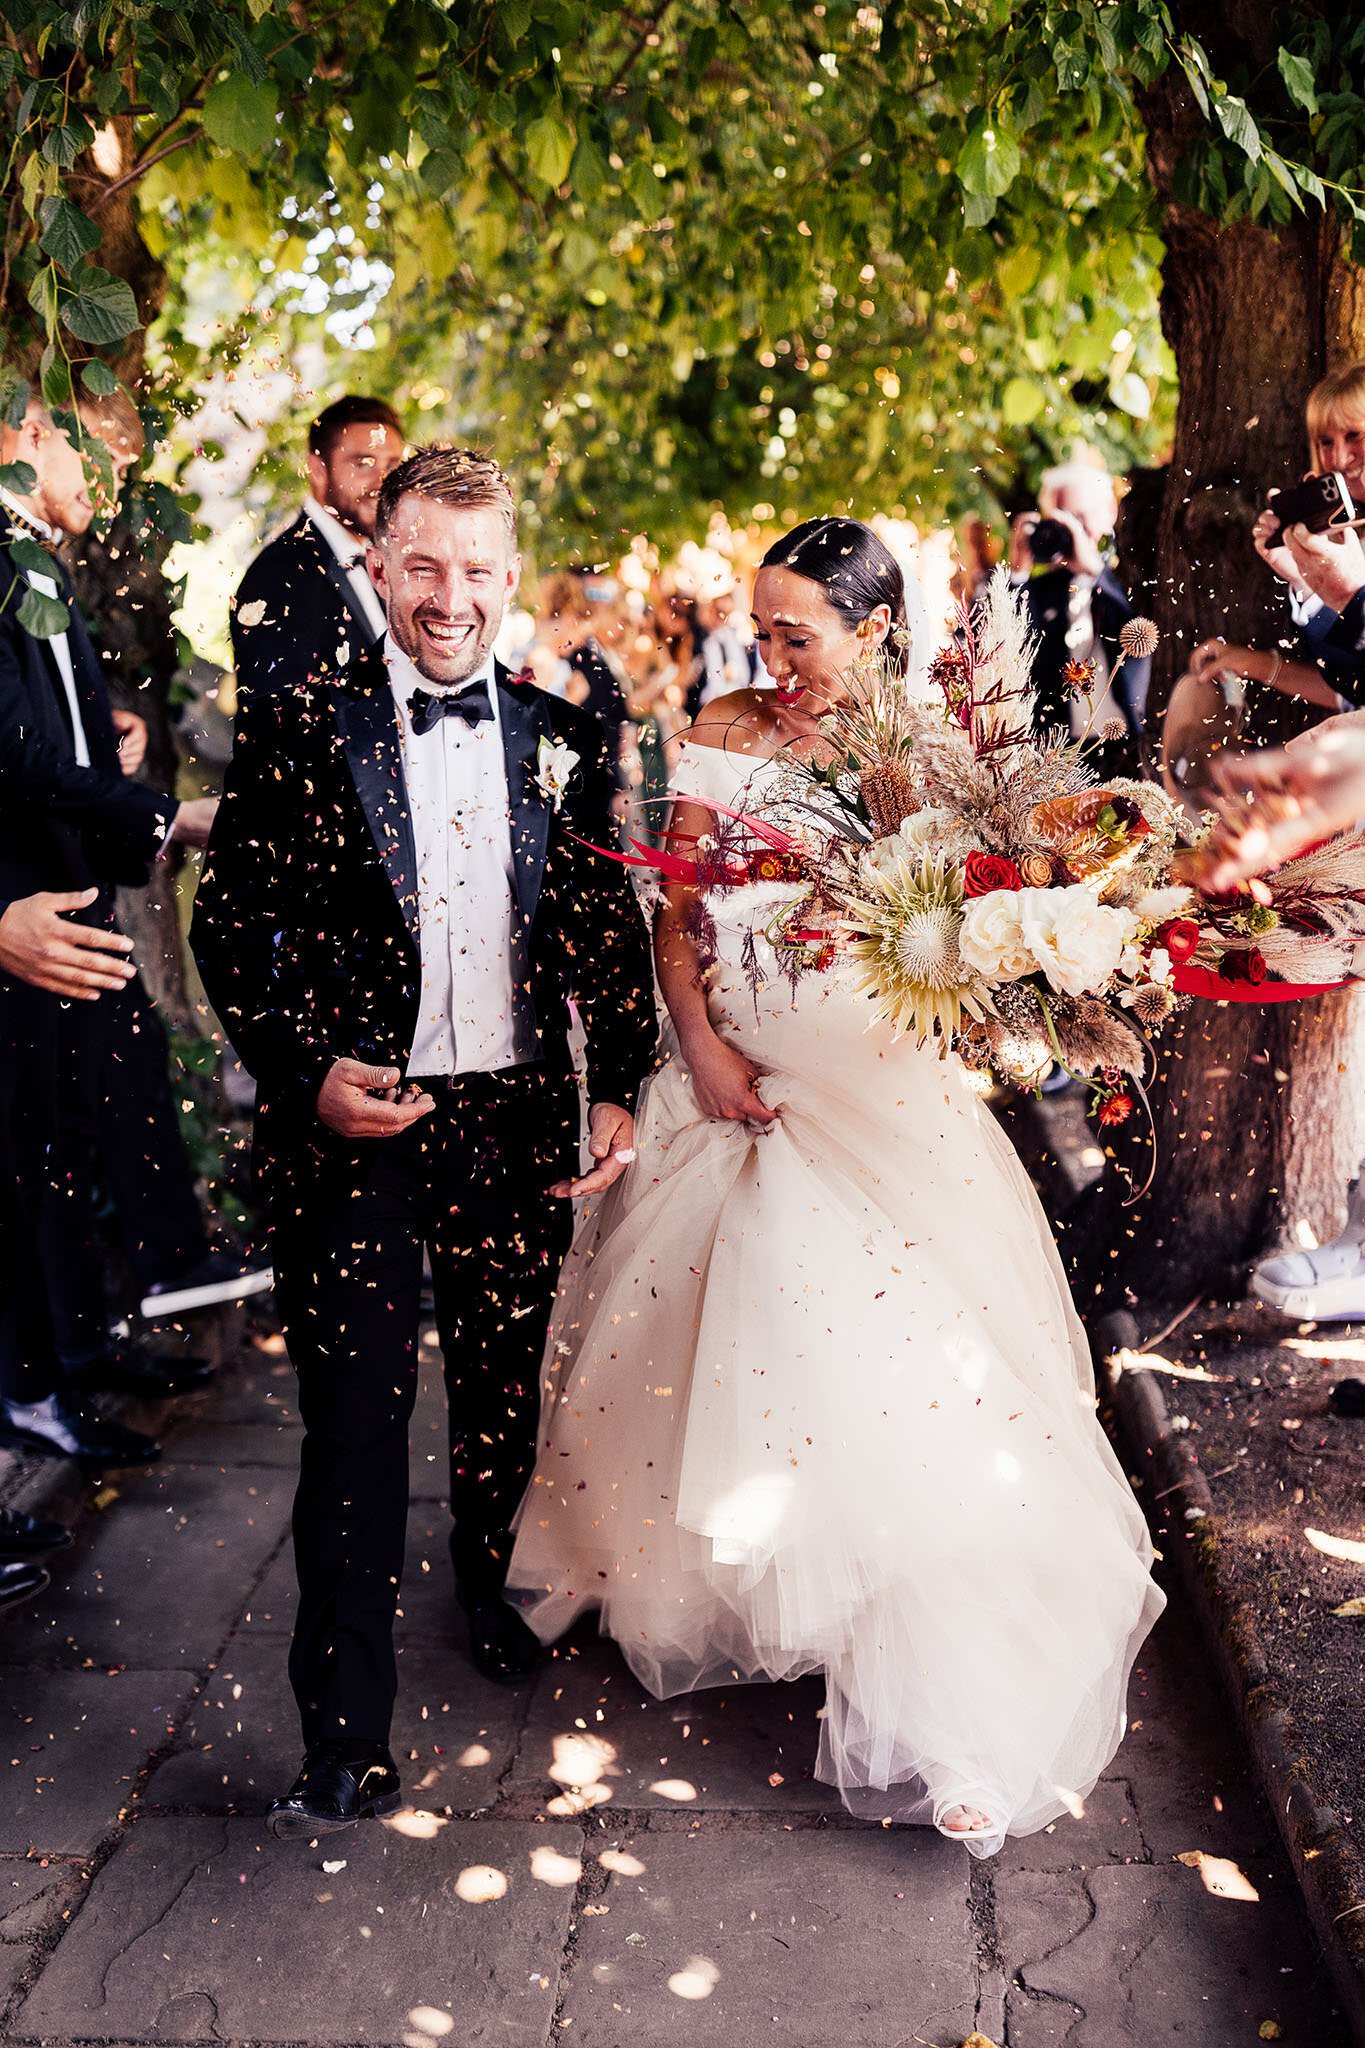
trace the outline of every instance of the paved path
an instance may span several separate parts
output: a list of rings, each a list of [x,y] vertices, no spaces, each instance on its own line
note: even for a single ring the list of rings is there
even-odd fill
[[[297,1745],[283,1671],[292,1597],[287,1525],[297,1433],[287,1361],[259,1341],[175,1432],[162,1468],[121,1484],[48,1594],[0,1622],[0,1701],[9,1792],[0,1813],[0,2040],[28,2042],[400,2043],[412,2048],[913,2048],[955,2048],[976,2030],[1002,2048],[1228,2047],[1265,2038],[1336,2048],[1342,2039],[1269,1816],[1249,1789],[1235,1735],[1183,1617],[1169,1615],[1133,1683],[1133,1733],[1084,1814],[981,1865],[935,1835],[852,1822],[809,1777],[820,1697],[813,1686],[742,1688],[660,1706],[645,1699],[610,1648],[586,1637],[522,1693],[482,1684],[464,1662],[450,1596],[440,1502],[442,1406],[424,1390],[413,1435],[414,1502],[400,1624],[401,1703],[395,1738],[412,1809],[317,1846],[273,1843],[260,1824],[264,1802],[293,1775]],[[988,1645],[963,1685],[991,1683]]]

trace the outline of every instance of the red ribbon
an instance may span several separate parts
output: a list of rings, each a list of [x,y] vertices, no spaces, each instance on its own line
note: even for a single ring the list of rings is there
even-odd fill
[[[1226,980],[1211,970],[1186,963],[1173,963],[1170,981],[1178,992],[1217,1002],[1273,1003],[1314,998],[1328,992],[1351,984],[1346,981],[1315,985],[1266,980],[1258,984]]]

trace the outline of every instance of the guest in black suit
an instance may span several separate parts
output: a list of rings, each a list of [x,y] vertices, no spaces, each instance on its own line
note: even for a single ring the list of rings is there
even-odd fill
[[[210,799],[181,804],[125,776],[119,756],[120,733],[134,739],[141,722],[133,713],[112,714],[99,665],[64,569],[51,550],[61,536],[85,532],[96,512],[80,451],[37,403],[30,403],[20,427],[0,431],[0,460],[27,465],[34,482],[22,495],[0,489],[0,896],[9,901],[41,892],[98,891],[78,920],[112,931],[112,884],[145,882],[153,858],[170,837],[202,845],[216,804]],[[92,1136],[99,1116],[95,1088],[103,1041],[99,1014],[0,972],[0,1120],[4,1120],[30,1252],[20,1270],[29,1291],[45,1266],[49,1299],[67,1295],[94,1317],[103,1301],[98,1269],[86,1262],[89,1183],[71,1187],[65,1205],[52,1177],[64,1140],[76,1125]],[[12,1315],[0,1317],[0,1430],[13,1439],[98,1464],[141,1462],[157,1454],[151,1440],[101,1421],[73,1394],[50,1344],[29,1325],[28,1344],[18,1346]],[[115,453],[116,471],[132,458]]]
[[[389,404],[350,394],[324,409],[309,429],[308,473],[310,489],[300,512],[287,529],[264,547],[246,571],[233,602],[230,626],[239,689],[243,694],[287,687],[345,665],[351,654],[374,647],[384,631],[383,607],[364,566],[366,545],[373,535],[378,493],[385,477],[403,459],[404,439],[400,422]]]
[[[512,1681],[530,1674],[539,1645],[502,1598],[513,1514],[534,1458],[540,1363],[558,1270],[570,1237],[570,1197],[610,1186],[631,1153],[633,1099],[651,1060],[656,1026],[647,935],[626,873],[589,849],[612,844],[611,777],[597,721],[497,668],[491,652],[520,571],[511,488],[491,461],[438,446],[417,453],[385,479],[370,566],[389,609],[385,644],[334,674],[284,679],[268,697],[247,697],[198,899],[192,936],[209,997],[258,1087],[256,1156],[270,1211],[277,1282],[306,1430],[294,1523],[300,1601],[290,1665],[307,1751],[299,1780],[271,1814],[276,1833],[314,1833],[393,1806],[399,1785],[387,1744],[396,1677],[391,1633],[403,1559],[424,1244],[429,1249],[450,1408],[451,1555],[476,1662],[488,1675]],[[592,1171],[578,1175],[579,1095],[567,1048],[571,998],[586,1025]]]
[[[1039,494],[1040,516],[1024,515],[1013,523],[1011,569],[1025,587],[1030,622],[1038,638],[1032,678],[1037,697],[1039,727],[1060,728],[1097,743],[1091,762],[1099,776],[1138,774],[1151,659],[1122,659],[1119,635],[1135,611],[1104,550],[1117,520],[1117,495],[1109,472],[1093,463],[1073,462],[1046,473]],[[1065,679],[1069,663],[1092,663],[1095,688],[1087,695],[1075,695]],[[1037,547],[1034,534],[1055,529],[1055,543],[1044,550]]]

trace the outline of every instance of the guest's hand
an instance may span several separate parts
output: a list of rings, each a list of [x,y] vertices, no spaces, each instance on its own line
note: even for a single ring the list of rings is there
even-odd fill
[[[1260,512],[1252,531],[1252,540],[1257,552],[1273,573],[1292,586],[1297,595],[1303,596],[1308,590],[1301,578],[1292,552],[1284,541],[1281,523],[1274,512],[1273,504]]]
[[[0,917],[0,970],[43,990],[62,997],[95,1000],[102,991],[121,989],[136,972],[128,958],[133,942],[119,933],[69,922],[68,913],[93,905],[99,892],[92,888],[82,892],[41,892],[12,902]]]
[[[1322,533],[1312,533],[1301,524],[1285,530],[1285,539],[1300,578],[1331,610],[1340,613],[1365,584],[1365,553],[1359,535],[1351,528],[1334,528]]]
[[[179,804],[168,838],[194,848],[203,848],[207,846],[220,800],[216,797],[185,800]]]
[[[713,1120],[750,1121],[765,1127],[778,1121],[777,1113],[768,1108],[756,1092],[755,1085],[763,1071],[709,1028],[681,1048],[696,1099],[704,1115]]]
[[[1365,715],[1355,714],[1329,721],[1280,749],[1218,758],[1210,768],[1211,796],[1218,820],[1208,839],[1181,863],[1186,878],[1212,893],[1224,893],[1250,881],[1253,895],[1266,895],[1255,880],[1309,847],[1350,828],[1365,816]]]
[[[432,1096],[405,1090],[399,1099],[400,1074],[397,1069],[370,1065],[353,1059],[337,1059],[324,1080],[317,1096],[316,1111],[319,1119],[337,1134],[347,1138],[382,1138],[397,1135],[435,1107]]]
[[[119,735],[118,749],[120,768],[125,775],[134,775],[143,763],[147,749],[148,736],[146,721],[139,715],[123,708],[114,708],[111,715],[114,726]]]
[[[615,1104],[599,1103],[592,1108],[588,1149],[591,1156],[602,1163],[579,1177],[554,1183],[549,1191],[554,1197],[567,1198],[604,1191],[623,1175],[634,1156],[634,1120],[630,1111]]]

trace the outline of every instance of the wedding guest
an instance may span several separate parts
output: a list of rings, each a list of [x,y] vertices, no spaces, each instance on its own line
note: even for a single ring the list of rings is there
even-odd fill
[[[1273,498],[1257,519],[1251,537],[1263,561],[1285,585],[1289,619],[1281,643],[1271,648],[1256,648],[1214,637],[1195,648],[1188,671],[1193,678],[1226,677],[1267,686],[1333,713],[1362,699],[1358,665],[1336,631],[1339,612],[1321,597],[1302,572],[1275,512]],[[1340,472],[1357,507],[1365,503],[1365,363],[1351,363],[1325,376],[1308,395],[1305,411],[1310,476]]]
[[[79,444],[31,399],[18,426],[0,427],[0,462],[25,465],[33,480],[23,493],[0,488],[0,575],[5,589],[26,599],[0,607],[0,896],[10,900],[42,892],[98,892],[76,915],[82,923],[113,931],[112,885],[145,881],[152,860],[170,839],[202,845],[216,806],[212,799],[180,803],[125,776],[119,759],[119,733],[136,744],[136,715],[112,713],[97,657],[55,548],[62,535],[81,535],[96,515],[92,487]],[[81,1121],[89,1129],[98,1113],[88,1096],[100,1056],[102,1026],[85,1003],[60,1002],[51,994],[0,972],[0,1108],[23,1208],[43,1253],[25,1266],[26,1288],[44,1270],[49,1299],[74,1300],[92,1316],[102,1308],[102,1275],[83,1261],[88,1185],[66,1211],[53,1175],[66,1131],[61,1106],[85,1090]],[[62,1373],[52,1345],[40,1344],[0,1365],[0,1432],[12,1441],[66,1453],[93,1465],[147,1462],[159,1453],[151,1439],[100,1419]],[[49,606],[45,634],[20,621],[29,592]],[[115,479],[130,459],[111,450]]]
[[[624,672],[604,641],[613,636],[613,611],[621,595],[615,579],[600,570],[570,569],[549,574],[540,585],[536,641],[553,659],[554,675],[548,686],[568,702],[586,707],[600,723],[613,763],[619,759],[624,728],[628,722]]]
[[[373,534],[378,493],[385,477],[404,456],[402,423],[389,403],[350,393],[323,409],[309,428],[307,464],[309,491],[295,520],[261,550],[247,570],[232,602],[230,626],[238,686],[242,693],[294,686],[316,673],[343,665],[352,654],[374,647],[384,632],[384,608],[366,570],[366,546]]]
[[[1032,679],[1038,698],[1038,724],[1097,741],[1091,763],[1099,776],[1137,771],[1150,671],[1150,659],[1121,659],[1120,633],[1135,611],[1116,574],[1109,548],[1119,512],[1117,493],[1111,474],[1098,463],[1076,460],[1044,473],[1036,513],[1021,514],[1012,526],[1010,569],[1025,589],[1031,625],[1038,638]],[[1089,664],[1094,675],[1090,691],[1080,694],[1069,680],[1077,664]]]

